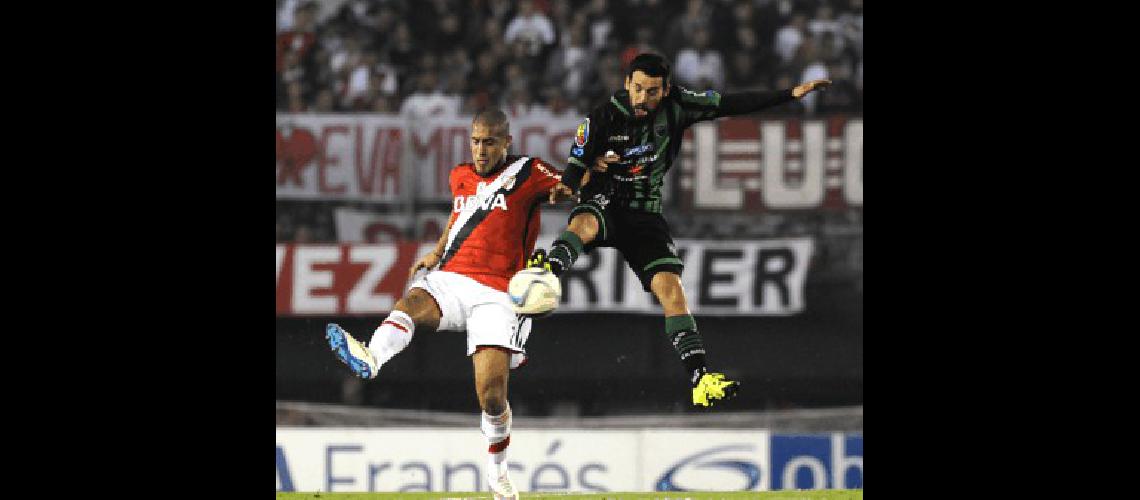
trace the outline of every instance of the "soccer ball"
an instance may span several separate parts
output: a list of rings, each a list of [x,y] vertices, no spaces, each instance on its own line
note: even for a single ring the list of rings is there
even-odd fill
[[[537,268],[526,268],[515,274],[509,282],[508,293],[513,303],[516,313],[525,316],[544,316],[549,314],[558,307],[561,296],[561,286],[559,278],[549,270]]]

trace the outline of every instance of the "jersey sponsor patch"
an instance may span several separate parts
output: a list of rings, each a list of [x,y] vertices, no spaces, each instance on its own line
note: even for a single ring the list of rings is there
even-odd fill
[[[643,154],[654,150],[654,143],[647,143],[627,149],[622,156],[634,156]]]
[[[575,143],[578,147],[582,147],[586,144],[588,140],[590,119],[586,118],[578,127],[575,136]]]

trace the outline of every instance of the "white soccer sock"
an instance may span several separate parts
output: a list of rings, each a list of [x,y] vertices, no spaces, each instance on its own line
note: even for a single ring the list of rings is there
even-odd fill
[[[410,342],[414,333],[415,325],[411,317],[402,311],[394,310],[374,332],[368,348],[376,359],[378,364],[383,364],[405,348]]]
[[[489,454],[488,463],[489,469],[495,474],[501,473],[505,469],[506,449],[509,445],[511,422],[512,418],[509,401],[506,410],[500,416],[492,416],[486,413],[482,413],[481,431],[487,437]]]

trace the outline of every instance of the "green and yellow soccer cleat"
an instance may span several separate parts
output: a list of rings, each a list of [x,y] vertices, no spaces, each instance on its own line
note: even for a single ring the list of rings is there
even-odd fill
[[[739,387],[739,382],[724,379],[724,374],[720,373],[704,373],[696,386],[692,390],[693,395],[692,400],[694,406],[711,406],[714,401],[730,399],[735,396]]]
[[[538,247],[533,253],[531,257],[526,262],[526,268],[540,268],[551,271],[550,263],[547,259],[546,251]]]

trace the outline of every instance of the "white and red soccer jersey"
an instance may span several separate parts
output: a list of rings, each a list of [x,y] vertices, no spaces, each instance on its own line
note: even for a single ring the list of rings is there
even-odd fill
[[[510,278],[523,267],[533,249],[540,227],[540,205],[548,198],[549,192],[561,179],[559,172],[539,159],[522,156],[507,156],[501,169],[484,177],[478,174],[473,164],[466,163],[455,166],[450,175],[450,187],[453,197],[452,225],[447,237],[447,243],[439,269],[465,275],[492,288],[506,292]]]

